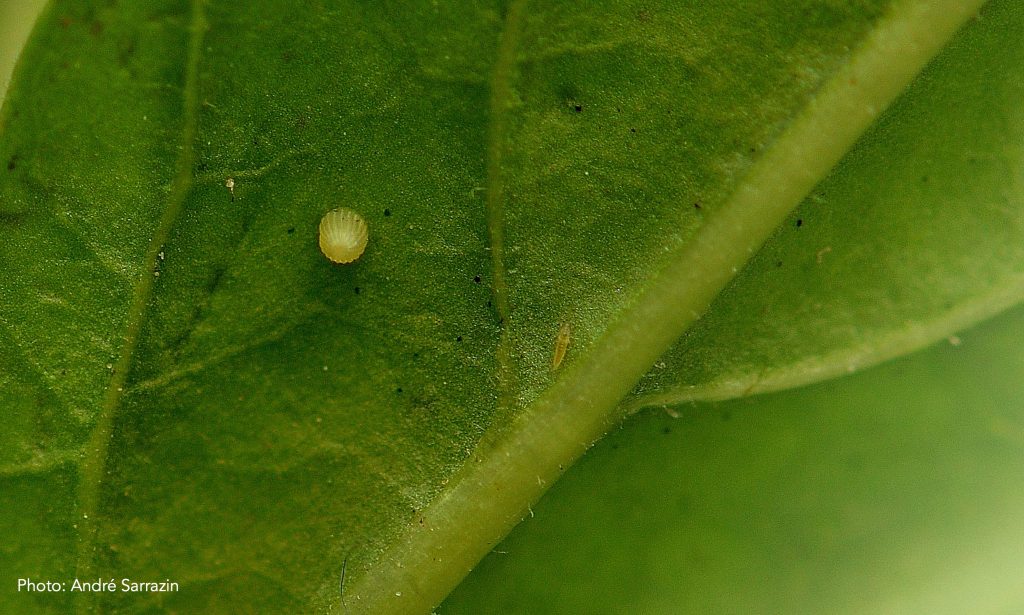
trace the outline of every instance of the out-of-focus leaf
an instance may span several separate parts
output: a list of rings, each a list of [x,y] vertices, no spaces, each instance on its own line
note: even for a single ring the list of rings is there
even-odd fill
[[[718,614],[733,613],[904,613],[1008,615],[1024,609],[1024,413],[1024,310],[1018,309],[939,345],[859,374],[797,390],[722,403],[701,403],[677,408],[678,419],[661,412],[639,414],[593,449],[534,508],[535,513],[495,549],[439,609],[439,615],[492,612],[513,614],[580,613]]]

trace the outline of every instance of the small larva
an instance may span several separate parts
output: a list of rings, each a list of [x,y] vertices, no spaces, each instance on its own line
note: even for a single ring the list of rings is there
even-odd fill
[[[346,208],[338,208],[327,212],[323,217],[319,225],[319,245],[324,255],[332,262],[342,264],[350,263],[358,259],[365,249],[368,239],[368,229],[367,225],[361,216],[353,210]]]
[[[552,371],[557,370],[564,359],[569,345],[571,328],[568,322],[561,325],[557,334],[554,347],[554,351],[552,361]]]

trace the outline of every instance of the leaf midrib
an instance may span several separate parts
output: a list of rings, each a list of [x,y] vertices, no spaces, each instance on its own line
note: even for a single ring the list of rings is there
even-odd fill
[[[357,577],[346,592],[347,607],[361,613],[426,613],[443,599],[471,567],[518,522],[555,479],[620,417],[619,402],[667,348],[692,324],[774,230],[955,33],[984,4],[984,0],[908,0],[896,6],[865,39],[846,65],[839,69],[744,178],[722,208],[710,215],[694,239],[675,252],[634,304],[623,312],[591,349],[563,371],[556,383],[519,415],[497,441],[488,441],[486,450],[479,450],[396,544]]]
[[[179,155],[176,161],[174,174],[163,212],[149,243],[129,304],[121,349],[78,469],[77,497],[80,516],[78,548],[76,562],[76,578],[85,579],[93,577],[95,544],[98,529],[97,518],[100,493],[104,478],[114,422],[121,404],[127,379],[140,338],[156,279],[154,273],[158,257],[184,207],[184,203],[193,183],[194,143],[198,128],[199,102],[199,64],[207,23],[201,0],[192,0],[183,100],[183,120]],[[76,604],[79,612],[87,612],[88,606],[86,598],[78,597]]]

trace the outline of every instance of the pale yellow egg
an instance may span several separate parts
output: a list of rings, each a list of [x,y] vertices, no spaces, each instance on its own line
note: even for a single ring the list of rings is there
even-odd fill
[[[323,217],[319,226],[319,245],[324,255],[332,262],[342,264],[350,263],[358,259],[365,249],[368,241],[368,228],[366,223],[359,214],[349,208],[338,208],[327,212]]]

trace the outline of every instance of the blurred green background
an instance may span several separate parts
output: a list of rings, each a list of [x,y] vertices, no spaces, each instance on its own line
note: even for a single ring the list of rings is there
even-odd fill
[[[0,101],[5,94],[18,54],[28,35],[38,13],[46,5],[46,0],[1,0],[0,5]]]

